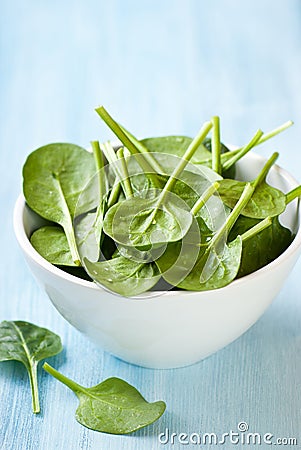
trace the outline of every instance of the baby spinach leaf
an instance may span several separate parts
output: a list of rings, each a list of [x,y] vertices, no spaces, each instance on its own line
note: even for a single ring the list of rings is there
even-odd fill
[[[277,216],[285,210],[286,204],[286,198],[284,193],[277,189],[269,185],[265,182],[262,182],[256,189],[251,199],[242,212],[242,215],[252,218],[262,219],[269,216]],[[219,194],[222,200],[228,207],[233,208],[237,202],[246,184],[245,182],[227,179],[220,182]]]
[[[198,258],[194,266],[182,281],[176,284],[176,278],[179,274],[179,266],[183,274],[189,263],[189,252],[184,253],[182,257],[179,257],[179,250],[182,243],[169,244],[164,254],[156,262],[164,279],[169,283],[174,284],[183,289],[201,291],[214,289],[223,287],[233,281],[237,274],[240,266],[242,247],[242,238],[239,236],[229,244],[226,242],[228,234],[237,220],[241,212],[250,199],[254,191],[254,187],[249,182],[246,186],[241,197],[233,210],[219,230],[217,231],[207,243],[200,245]]]
[[[181,175],[181,179],[178,179],[173,188],[173,194],[177,196],[185,202],[190,209],[194,207],[195,203],[200,200],[208,187],[213,186],[223,178],[209,168],[203,166],[199,166],[196,172],[184,171]],[[204,219],[208,227],[212,230],[217,230],[217,223],[221,224],[225,218],[225,216],[229,214],[231,210],[222,202],[219,196],[212,196],[206,203],[206,208],[202,208],[198,214],[200,216]]]
[[[37,326],[28,322],[20,321],[4,321],[0,323],[0,361],[16,360],[22,362],[25,366],[28,372],[31,388],[33,413],[40,413],[37,376],[37,368],[39,361],[48,357],[53,356],[62,351],[62,345],[59,336],[49,330]]]
[[[160,157],[159,162],[161,167],[168,167],[169,163],[168,155],[182,157],[192,141],[192,138],[185,136],[165,136],[161,137],[146,138],[140,141],[147,148],[149,152],[165,155]],[[204,165],[211,168],[212,164],[212,147],[211,138],[205,138],[198,148],[196,152],[191,159],[191,163],[199,165]],[[222,176],[230,178],[234,178],[235,174],[235,167],[233,166],[227,171],[222,171]],[[221,142],[221,155],[227,153],[232,154],[226,146]],[[154,156],[158,161],[158,154]]]
[[[157,197],[149,199],[133,197],[129,198],[122,202],[111,207],[107,213],[104,222],[104,232],[117,242],[126,245],[138,247],[145,247],[151,245],[155,245],[179,240],[186,234],[192,222],[192,214],[184,207],[183,202],[179,205],[180,198],[175,196],[171,197],[171,192],[179,177],[184,170],[193,155],[212,127],[211,123],[207,121],[203,126],[196,137],[191,143],[166,183],[163,189]]]
[[[242,241],[239,237],[229,244],[225,242],[215,244],[213,240],[215,235],[208,231],[202,234],[202,239],[198,248],[198,256],[193,266],[191,266],[191,255],[195,244],[189,245],[183,250],[183,243],[180,241],[168,244],[164,253],[156,262],[165,281],[182,289],[199,291],[215,289],[225,286],[231,282],[236,276],[239,269],[242,249]]]
[[[192,206],[195,202],[202,194],[209,184],[221,179],[223,178],[210,168],[202,165],[197,165],[189,164],[176,180],[174,185],[172,188],[172,193],[184,200],[188,206]],[[149,198],[152,192],[154,199],[158,193],[155,188],[145,175],[144,173],[139,173],[137,169],[137,165],[134,165],[132,158],[128,160],[128,164],[130,171],[130,178],[133,188],[135,197]],[[153,154],[161,165],[164,166],[164,175],[158,175],[158,177],[164,186],[175,169],[181,158],[168,155],[156,153]]]
[[[181,282],[187,278],[194,269],[194,267],[205,254],[208,245],[214,236],[214,232],[208,228],[207,224],[201,215],[205,205],[209,202],[218,187],[218,181],[208,187],[192,208],[191,211],[195,218],[189,231],[181,241],[169,243],[164,253],[160,255],[156,259],[156,263],[160,270],[162,276],[169,284],[178,286]]]
[[[72,144],[59,144],[50,144],[40,148],[30,154],[25,163],[23,170],[23,189],[26,200],[31,209],[44,218],[57,223],[63,227],[68,241],[73,261],[76,265],[80,265],[80,260],[77,249],[72,223],[74,216],[76,207],[79,214],[77,205],[79,197],[87,183],[92,178],[95,173],[95,167],[93,159],[93,155],[80,147]],[[86,198],[81,197],[81,212],[86,212],[96,206],[95,203],[94,193],[86,191]]]
[[[185,136],[166,136],[162,137],[158,137],[148,138],[141,140],[142,144],[147,148],[149,152],[154,153],[162,153],[180,157],[182,158],[193,139],[189,137]],[[191,163],[197,163],[202,160],[210,157],[211,155],[205,146],[201,142],[191,159]]]
[[[32,235],[30,239],[31,244],[39,254],[49,262],[55,265],[70,266],[76,266],[72,258],[68,242],[64,231],[62,227],[56,226],[45,226],[36,230]]]
[[[163,401],[159,401],[149,404],[135,388],[123,380],[118,378],[110,378],[97,385],[90,388],[83,387],[65,376],[46,363],[42,367],[54,377],[68,387],[75,393],[79,400],[79,405],[76,411],[76,420],[84,426],[93,430],[113,434],[127,434],[138,430],[154,422],[159,419],[166,409],[166,405]]]
[[[286,250],[293,240],[292,232],[287,228],[281,225],[278,217],[273,217],[271,226],[254,235],[248,239],[244,240],[243,241],[241,263],[237,276],[239,278],[253,272],[270,263]],[[242,235],[260,222],[260,220],[242,216],[240,216],[230,232],[229,240],[235,239],[238,235]]]
[[[127,247],[119,246],[112,260],[93,264],[85,260],[85,265],[88,272],[93,279],[101,284],[122,295],[131,296],[141,293],[153,287],[160,280],[160,274],[154,262],[165,251],[165,247],[152,248],[151,250],[147,251],[138,250],[131,246]],[[185,234],[181,242],[183,245],[179,252],[182,260],[186,251],[188,265],[185,269],[185,276],[191,270],[198,254],[198,248],[191,246],[203,242],[207,242],[209,236],[212,237],[212,233],[208,228],[202,217],[197,216],[193,224],[189,227],[189,232]],[[197,215],[201,209],[217,190],[218,183],[209,186],[191,209],[192,214]],[[176,271],[177,276],[175,284],[179,282],[183,277],[182,272],[179,279],[179,271]]]
[[[202,168],[196,173],[188,171],[184,171],[181,175],[180,179],[177,180],[173,188],[173,194],[179,197],[186,202],[189,207],[191,208],[204,192],[209,185],[214,182],[222,179],[222,177],[212,171],[207,171],[207,168]]]
[[[279,155],[275,152],[270,159],[269,159],[264,167],[260,180],[256,179],[251,182],[254,187],[254,193],[248,204],[245,207],[241,214],[248,217],[262,219],[269,216],[271,217],[280,215],[286,209],[286,197],[284,193],[266,183],[265,179],[270,168]],[[219,194],[222,200],[228,207],[233,208],[242,194],[243,191],[247,183],[245,182],[233,180],[221,180],[219,188]]]
[[[227,285],[234,280],[239,270],[242,250],[242,241],[240,235],[236,239],[228,244],[225,243],[222,249],[217,247],[208,245],[201,248],[198,260],[193,269],[183,281],[177,285],[178,287],[186,290],[195,290],[200,291],[216,289]]]
[[[242,252],[242,244],[243,238],[238,234],[230,244],[226,242],[227,236],[248,204],[253,195],[258,185],[260,185],[266,174],[278,155],[274,154],[268,161],[253,182],[245,184],[244,189],[238,201],[222,227],[215,233],[210,241],[205,245],[201,245],[199,258],[193,269],[183,281],[177,285],[178,287],[191,290],[207,290],[222,287],[230,283],[236,276],[239,270]],[[259,227],[256,225],[249,234],[249,239],[256,235],[263,229],[270,226],[271,220],[269,217]],[[167,278],[166,281],[170,282]]]
[[[86,257],[93,261],[98,261],[100,254],[101,241],[103,240],[103,235],[102,231],[103,225],[103,219],[106,208],[107,196],[108,195],[107,176],[104,167],[104,157],[98,141],[92,141],[91,143],[97,172],[85,188],[79,197],[77,208],[73,225],[74,226],[76,242],[81,260]],[[86,195],[86,191],[95,193],[95,201],[97,205],[96,211],[90,211],[81,215],[82,205],[85,202]],[[82,196],[85,201],[82,202]],[[113,148],[112,149],[115,156]]]
[[[183,208],[183,203],[176,198],[165,202],[159,206],[158,198],[152,199],[146,199],[134,197],[118,203],[109,209],[104,220],[104,232],[117,242],[124,245],[139,247],[146,247],[154,245],[160,245],[165,243],[179,240],[187,233],[192,221],[192,217],[188,209]]]
[[[144,263],[129,259],[121,255],[109,260],[94,263],[85,258],[84,263],[86,270],[93,280],[108,288],[112,291],[124,296],[129,297],[137,295],[151,289],[159,280],[161,276],[159,271],[155,263]]]
[[[231,282],[236,276],[239,269],[241,256],[242,244],[241,238],[239,237],[229,244],[224,243],[220,246],[209,245],[211,240],[205,244],[200,244],[198,252],[198,256],[195,264],[191,268],[191,251],[189,247],[183,252],[181,241],[168,244],[166,251],[156,262],[164,279],[169,283],[182,289],[200,291],[215,289],[225,286]]]
[[[75,219],[74,226],[76,241],[79,253],[81,260],[85,257],[89,258],[92,261],[96,261],[99,259],[101,242],[102,233],[103,217],[103,212],[104,206],[102,203],[96,212],[90,212]]]

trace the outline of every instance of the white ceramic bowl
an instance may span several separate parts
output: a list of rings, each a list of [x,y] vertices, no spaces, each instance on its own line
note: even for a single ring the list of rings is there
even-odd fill
[[[14,227],[16,236],[28,264],[35,278],[47,293],[54,305],[65,319],[95,342],[103,349],[128,362],[151,368],[174,368],[192,364],[219,350],[237,338],[256,322],[280,290],[287,276],[294,266],[301,249],[301,230],[299,226],[300,213],[297,199],[289,205],[281,221],[297,233],[294,241],[284,253],[270,264],[254,273],[240,279],[221,289],[204,292],[170,291],[154,297],[124,298],[102,289],[91,282],[82,280],[55,267],[42,258],[31,245],[28,238],[35,229],[40,226],[40,220],[25,204],[22,194],[17,201],[14,213]],[[261,156],[251,153],[238,162],[238,179],[254,179],[266,161]],[[270,172],[268,179],[270,183],[286,192],[297,186],[297,182],[284,170],[275,165]]]

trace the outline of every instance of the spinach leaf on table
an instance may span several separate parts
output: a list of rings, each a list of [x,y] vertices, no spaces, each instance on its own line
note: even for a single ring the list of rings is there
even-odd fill
[[[79,197],[90,179],[92,178],[96,171],[92,154],[82,148],[72,144],[60,143],[45,146],[38,149],[29,155],[23,168],[23,189],[26,200],[31,209],[47,220],[57,223],[63,227],[68,241],[73,260],[76,265],[80,265],[80,260],[77,249],[72,222],[74,218],[75,208],[79,214],[77,205]],[[81,212],[86,212],[96,206],[95,203],[94,192],[90,192],[86,190],[86,198],[81,197]]]
[[[42,366],[47,372],[71,389],[75,393],[79,400],[79,405],[76,411],[76,420],[84,426],[93,430],[113,434],[127,434],[138,430],[146,426],[151,424],[160,418],[166,409],[166,405],[163,401],[159,401],[149,404],[135,388],[123,380],[118,378],[110,378],[97,385],[90,388],[83,387],[65,376],[46,363]]]
[[[32,406],[34,414],[40,412],[38,388],[37,375],[37,368],[39,361],[48,357],[53,356],[62,351],[62,344],[59,336],[52,332],[44,328],[39,327],[31,323],[22,321],[4,321],[0,323],[0,361],[16,360],[22,362],[25,366],[28,372],[32,395]]]

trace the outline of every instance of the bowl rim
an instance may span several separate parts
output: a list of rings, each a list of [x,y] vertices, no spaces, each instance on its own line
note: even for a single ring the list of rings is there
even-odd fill
[[[24,227],[23,218],[24,211],[26,207],[26,201],[22,192],[17,199],[14,207],[13,216],[13,226],[15,235],[19,245],[25,254],[38,265],[48,272],[62,279],[90,289],[101,291],[106,291],[92,281],[88,281],[66,272],[50,263],[45,259],[35,250],[26,234]],[[267,271],[271,270],[289,258],[296,253],[301,245],[301,223],[299,223],[298,229],[292,242],[286,250],[278,257],[270,263],[250,274],[233,281],[227,286],[211,291],[184,291],[186,295],[210,295],[210,293],[218,291],[223,292],[232,288],[241,286],[254,278],[259,278],[264,275]],[[293,176],[279,165],[275,164],[273,167],[277,169],[285,180],[294,188],[300,185]],[[157,291],[158,297],[169,295],[168,297],[179,295],[179,291]],[[134,297],[124,297],[118,294],[111,293],[117,297],[124,298],[128,301],[140,299],[140,302],[144,297],[144,293]],[[247,156],[264,162],[266,158],[254,152],[250,152]],[[299,219],[301,222],[301,214],[300,201],[298,201],[298,209]]]

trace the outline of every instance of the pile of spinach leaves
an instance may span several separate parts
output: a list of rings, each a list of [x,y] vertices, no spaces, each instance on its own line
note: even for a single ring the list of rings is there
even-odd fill
[[[102,286],[123,296],[134,296],[156,288],[163,281],[169,288],[199,291],[215,289],[225,286],[237,278],[255,271],[274,260],[290,245],[294,236],[279,220],[287,205],[301,194],[301,186],[286,194],[268,184],[267,177],[278,156],[275,152],[254,179],[247,182],[235,179],[235,163],[253,148],[289,127],[293,122],[288,122],[266,134],[259,129],[244,147],[231,151],[220,141],[220,119],[216,116],[203,125],[194,139],[184,136],[168,136],[138,140],[135,136],[114,120],[103,106],[95,110],[120,141],[118,149],[109,142],[92,141],[92,153],[72,144],[50,144],[36,150],[27,157],[23,170],[25,200],[30,208],[46,220],[43,226],[35,230],[31,237],[32,246],[48,261],[77,276],[95,281]]]

